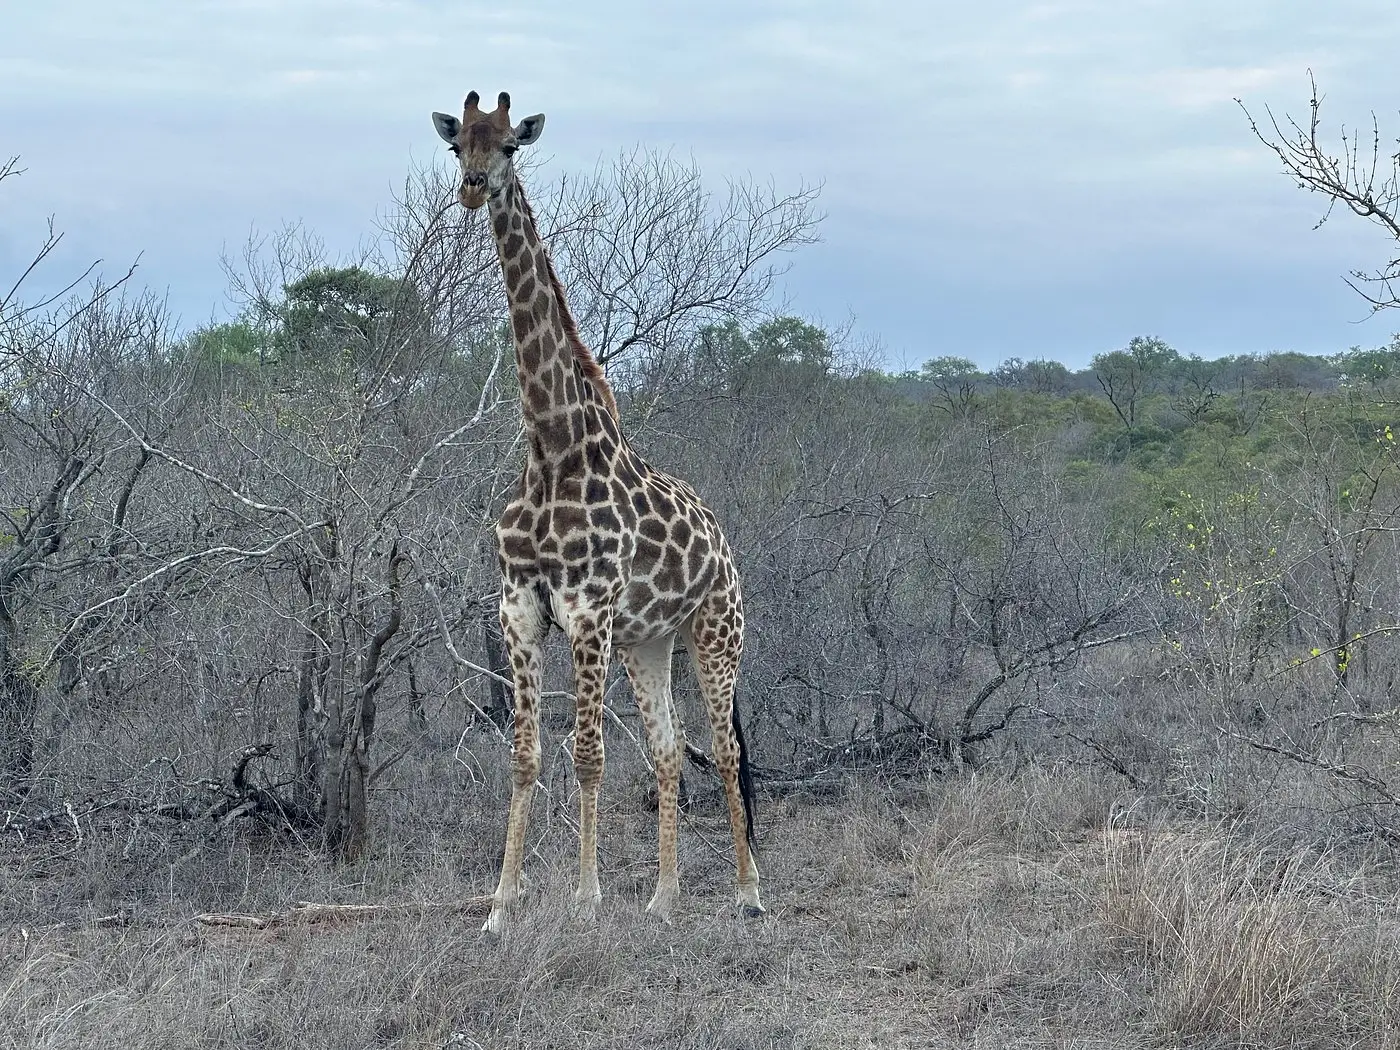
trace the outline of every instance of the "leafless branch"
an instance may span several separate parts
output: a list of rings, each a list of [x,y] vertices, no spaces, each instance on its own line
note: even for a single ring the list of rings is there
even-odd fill
[[[1301,188],[1327,196],[1328,206],[1318,225],[1326,221],[1337,202],[1376,225],[1400,242],[1400,154],[1382,148],[1380,128],[1373,112],[1370,131],[1366,135],[1342,125],[1339,131],[1340,150],[1336,153],[1322,141],[1321,96],[1310,71],[1310,118],[1302,124],[1287,116],[1281,121],[1266,107],[1269,131],[1263,131],[1240,99],[1235,100],[1245,114],[1252,134],[1278,158],[1284,172]],[[1400,253],[1372,272],[1353,270],[1346,282],[1368,301],[1374,311],[1400,305]]]

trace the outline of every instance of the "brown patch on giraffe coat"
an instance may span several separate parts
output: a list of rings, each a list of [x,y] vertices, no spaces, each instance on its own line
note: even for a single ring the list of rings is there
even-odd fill
[[[671,536],[679,550],[684,551],[688,546],[692,537],[693,529],[684,512],[673,520],[671,526]]]
[[[664,550],[662,546],[640,535],[636,542],[635,564],[640,572],[649,573],[652,567],[660,561]]]
[[[628,586],[626,594],[627,599],[624,605],[624,609],[633,616],[657,597],[657,592],[650,580],[643,576],[634,578]]]
[[[598,559],[613,557],[620,553],[621,547],[620,540],[614,536],[605,535],[595,532],[589,535],[588,553],[591,558]]]
[[[559,462],[558,467],[560,475],[565,477],[576,478],[584,473],[584,460],[582,452],[576,447],[566,452]]]
[[[702,576],[706,567],[706,559],[704,551],[697,545],[689,550],[686,559],[686,569],[691,579],[698,581]]]
[[[670,593],[680,593],[686,590],[686,580],[683,569],[683,560],[674,556],[668,551],[660,561],[653,575],[653,579],[656,585],[660,590]]]
[[[643,618],[653,621],[660,620],[667,621],[676,619],[686,603],[686,596],[679,594],[658,594],[643,612]]]
[[[605,503],[590,508],[588,513],[590,525],[597,529],[609,532],[615,532],[621,529],[622,523],[613,508]]]
[[[566,565],[565,586],[572,590],[579,588],[585,580],[592,577],[598,573],[598,569],[581,560],[577,562],[571,562]],[[586,543],[581,545],[586,547]]]
[[[521,341],[517,351],[519,364],[526,381],[533,377],[539,377],[539,365],[542,352],[541,342],[537,334],[529,334]],[[528,319],[523,322],[528,325]],[[517,319],[513,317],[513,323]]]
[[[600,445],[596,439],[587,439],[584,445],[584,450],[589,473],[598,476],[605,476],[611,472],[609,458],[605,456]]]
[[[573,429],[569,417],[558,413],[554,413],[536,418],[535,426],[541,442],[545,448],[553,451],[568,446],[572,441]]]
[[[612,495],[606,482],[597,476],[598,472],[590,470],[590,475],[586,481],[584,497],[587,503],[595,506],[596,511],[606,510],[612,515],[613,521],[617,520],[610,507],[606,506]],[[595,523],[600,527],[607,527],[600,521]]]
[[[566,536],[574,532],[583,532],[587,527],[587,515],[582,507],[567,505],[557,505],[554,509],[553,531],[559,536]]]
[[[501,553],[513,561],[520,562],[533,560],[536,550],[535,542],[529,536],[517,534],[504,534],[499,541],[499,548]]]

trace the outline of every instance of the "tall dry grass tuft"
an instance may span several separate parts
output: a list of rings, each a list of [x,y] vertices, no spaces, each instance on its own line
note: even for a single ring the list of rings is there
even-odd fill
[[[1108,834],[1101,908],[1111,938],[1137,956],[1152,978],[1153,991],[1146,1010],[1148,1024],[1164,1039],[1176,1045],[1400,1047],[1400,927],[1395,918],[1395,899],[1358,899],[1358,878],[1341,878],[1328,853],[1286,853],[1257,841],[1159,834]]]

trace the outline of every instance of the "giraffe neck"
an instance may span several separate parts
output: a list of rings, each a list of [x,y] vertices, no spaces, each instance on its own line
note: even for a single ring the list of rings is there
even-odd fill
[[[578,446],[589,432],[597,432],[599,412],[617,417],[616,403],[600,367],[581,341],[549,254],[539,236],[534,217],[519,181],[514,178],[489,202],[489,212],[507,292],[523,415],[532,451],[541,458],[555,458]]]

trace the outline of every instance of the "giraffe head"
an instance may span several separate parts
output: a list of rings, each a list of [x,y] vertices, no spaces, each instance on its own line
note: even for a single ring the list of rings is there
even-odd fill
[[[545,119],[543,113],[527,117],[512,128],[509,116],[510,97],[506,92],[499,93],[497,107],[489,113],[479,109],[479,94],[473,90],[466,96],[462,119],[438,112],[432,114],[436,130],[459,160],[463,178],[457,195],[464,207],[474,210],[501,192],[513,176],[512,156],[518,147],[532,144],[539,138]]]

